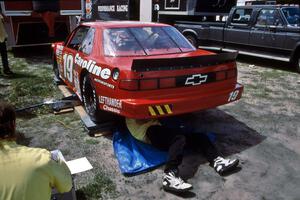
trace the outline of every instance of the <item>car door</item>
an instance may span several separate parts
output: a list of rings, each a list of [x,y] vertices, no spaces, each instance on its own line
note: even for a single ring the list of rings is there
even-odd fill
[[[286,37],[286,33],[284,31],[283,22],[277,10],[275,9],[261,9],[256,20],[255,24],[252,28],[250,34],[249,45],[257,47],[272,49],[276,49],[283,48]]]
[[[252,9],[248,8],[239,8],[234,11],[235,12],[231,15],[232,17],[228,20],[230,20],[224,30],[224,41],[226,46],[231,46],[231,47],[243,45],[248,45],[248,41],[250,32],[250,21],[252,13]]]
[[[275,48],[278,50],[283,49],[285,44],[286,38],[286,30],[284,26],[284,23],[278,9],[274,9],[270,11],[270,16],[268,21],[267,22],[267,31],[265,32],[267,39],[266,41],[268,49],[269,48]]]
[[[74,89],[75,84],[74,79],[74,71],[76,76],[76,70],[73,70],[78,68],[75,68],[75,58],[77,53],[79,53],[79,50],[85,37],[86,36],[89,29],[89,27],[85,26],[81,26],[74,30],[67,42],[65,46],[64,46],[62,59],[63,59],[62,65],[60,70],[60,74],[61,76],[64,80],[67,85],[73,89]]]

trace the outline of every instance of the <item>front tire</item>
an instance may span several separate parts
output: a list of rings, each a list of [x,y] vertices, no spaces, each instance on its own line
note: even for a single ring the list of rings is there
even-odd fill
[[[197,39],[196,37],[190,34],[186,35],[185,36],[190,43],[195,47],[198,48],[198,44]]]
[[[297,72],[300,73],[300,52],[298,52],[296,57],[295,60],[295,67]]]
[[[58,67],[58,66],[57,62],[55,58],[53,58],[53,69],[54,75],[57,80],[61,81],[60,74]]]
[[[100,122],[106,122],[112,119],[113,117],[114,116],[110,113],[103,111],[99,109],[98,99],[95,88],[94,87],[91,81],[89,74],[87,74],[83,77],[82,88],[82,94],[83,102],[85,109],[87,113],[90,117],[92,121],[99,123]]]

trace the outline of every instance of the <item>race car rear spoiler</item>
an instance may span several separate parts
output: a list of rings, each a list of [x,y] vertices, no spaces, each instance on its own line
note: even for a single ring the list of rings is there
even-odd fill
[[[194,68],[204,67],[217,65],[235,61],[238,53],[236,52],[231,52],[227,53],[221,53],[217,54],[200,56],[188,57],[173,58],[151,59],[134,59],[132,65],[131,69],[136,72],[152,71],[171,70],[187,69]]]

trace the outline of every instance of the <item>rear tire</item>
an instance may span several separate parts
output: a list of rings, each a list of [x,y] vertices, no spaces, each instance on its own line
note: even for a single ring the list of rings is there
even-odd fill
[[[113,119],[113,114],[100,110],[99,107],[98,98],[94,87],[91,81],[89,74],[87,74],[83,77],[82,88],[82,94],[83,102],[85,109],[87,113],[90,117],[92,121],[99,123],[102,122],[106,122]]]
[[[190,34],[186,35],[185,36],[190,43],[195,47],[198,48],[198,42],[196,37]]]
[[[296,56],[295,61],[295,67],[297,72],[300,73],[300,51],[299,51]]]

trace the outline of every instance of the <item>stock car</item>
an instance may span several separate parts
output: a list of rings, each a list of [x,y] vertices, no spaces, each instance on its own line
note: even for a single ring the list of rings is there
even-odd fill
[[[84,105],[87,112],[93,121],[105,121],[115,114],[129,118],[142,119],[165,117],[198,111],[223,105],[240,99],[243,91],[243,86],[237,82],[237,69],[235,60],[238,53],[215,53],[195,48],[184,36],[173,27],[165,24],[123,21],[108,21],[104,22],[89,22],[83,23],[74,30],[64,42],[53,43],[53,67],[55,76],[63,81],[69,88],[75,92]]]

